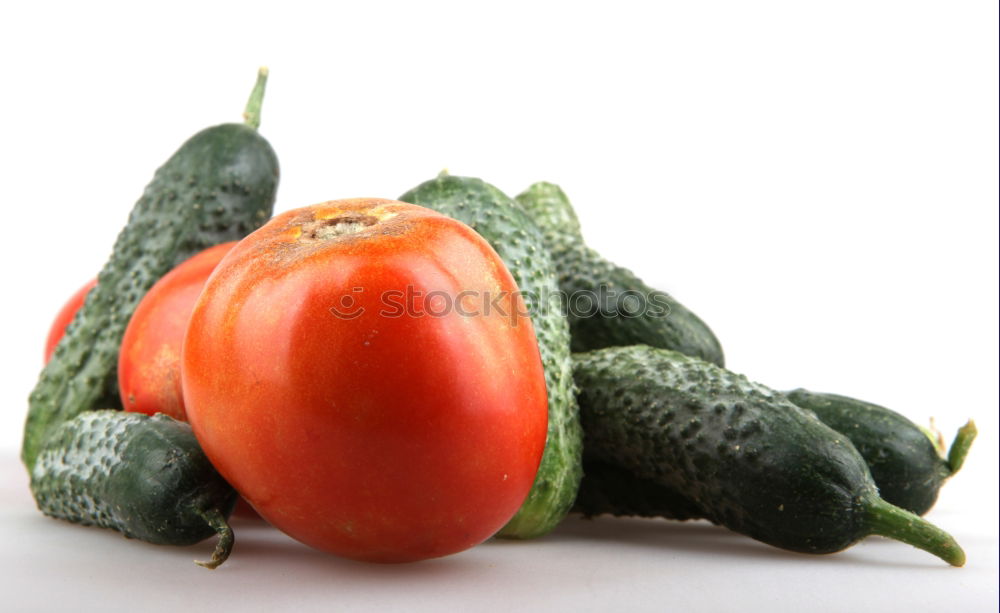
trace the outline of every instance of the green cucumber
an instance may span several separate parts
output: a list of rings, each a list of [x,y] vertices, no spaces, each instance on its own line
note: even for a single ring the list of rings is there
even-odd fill
[[[788,550],[810,553],[837,552],[872,534],[887,536],[925,550],[958,567],[965,563],[965,554],[952,537],[920,517],[882,500],[862,457],[846,437],[826,426],[814,415],[790,402],[784,395],[707,362],[672,351],[642,346],[602,349],[574,356],[574,369],[587,455],[666,488],[667,495],[680,497],[702,517],[763,542]]]
[[[975,425],[971,420],[958,431],[947,455],[940,441],[906,418],[884,407],[842,396],[810,392],[800,389],[785,394],[794,404],[812,412],[825,424],[848,438],[864,458],[881,497],[886,501],[918,515],[924,515],[933,504],[944,481],[960,468],[976,435]],[[622,516],[656,517],[679,520],[698,518],[700,514],[687,499],[674,490],[659,483],[636,477],[628,471],[584,455],[584,475],[573,510],[588,516],[607,514]]]
[[[29,470],[34,466],[41,444],[50,431],[82,412],[98,408],[119,408],[116,371],[120,342],[129,318],[146,291],[163,275],[184,260],[210,246],[240,239],[264,223],[271,216],[278,180],[278,162],[272,147],[256,131],[267,72],[262,69],[246,110],[246,124],[225,124],[208,128],[194,135],[158,170],[133,209],[114,246],[113,253],[98,276],[98,285],[91,290],[30,395],[21,456]]]
[[[607,347],[641,344],[670,349],[720,365],[724,363],[723,351],[717,338],[702,320],[666,293],[652,289],[632,272],[608,261],[584,243],[577,217],[566,195],[557,185],[539,181],[515,198],[538,226],[558,272],[560,288],[567,301],[573,351],[585,351]]]
[[[232,546],[232,534],[226,522],[236,493],[208,465],[188,426],[109,409],[121,408],[115,383],[118,353],[123,332],[137,304],[153,284],[176,265],[207,247],[241,238],[263,224],[271,215],[279,174],[275,152],[257,130],[267,71],[262,68],[245,112],[245,124],[224,124],[206,129],[192,136],[157,172],[134,208],[97,280],[40,377],[30,397],[21,455],[31,477],[32,492],[40,509],[48,515],[73,522],[116,529],[132,537],[159,544],[187,545],[218,532],[221,538],[212,561],[203,564],[213,568],[224,560]]]
[[[154,416],[110,410],[96,410],[82,413],[62,424],[52,432],[41,449],[31,472],[31,486],[39,509],[47,515],[72,522],[112,529],[149,543],[181,546],[194,544],[217,533],[221,537],[210,562],[197,562],[212,569],[226,560],[235,541],[226,520],[236,501],[236,493],[215,470],[199,446],[189,425],[162,414]]]
[[[549,405],[548,438],[536,479],[527,499],[514,517],[497,536],[526,539],[543,535],[557,525],[570,510],[581,478],[581,432],[573,390],[572,369],[568,323],[560,310],[542,302],[558,293],[554,268],[537,230],[524,211],[498,189],[478,179],[452,176],[443,174],[401,195],[399,200],[428,207],[467,224],[488,241],[509,269],[527,303],[540,301],[530,310],[545,373]]]
[[[866,462],[882,498],[889,502],[919,515],[925,514],[936,502],[941,487],[945,481],[959,470],[976,435],[975,424],[971,421],[959,430],[947,455],[940,442],[929,436],[927,432],[902,415],[885,407],[839,395],[811,392],[801,388],[785,393],[793,403],[812,412],[825,424],[849,438]]]
[[[674,489],[653,481],[638,478],[629,471],[585,453],[583,464],[584,474],[573,509],[587,517],[592,517],[607,514],[618,516],[631,516],[680,520],[698,519],[704,516],[699,506]]]

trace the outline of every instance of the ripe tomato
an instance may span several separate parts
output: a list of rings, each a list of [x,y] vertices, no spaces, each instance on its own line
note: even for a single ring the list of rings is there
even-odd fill
[[[194,310],[183,348],[182,377],[188,416],[201,445],[217,469],[273,525],[306,544],[354,559],[384,562],[414,561],[462,551],[489,538],[513,516],[531,487],[546,440],[547,410],[544,376],[534,333],[511,275],[491,247],[469,227],[422,207],[388,200],[358,199],[329,202],[283,213],[239,243],[212,274]],[[444,301],[460,300],[462,309],[444,308]]]
[[[181,349],[185,331],[196,301],[207,279],[216,266],[237,243],[229,242],[206,249],[181,263],[153,285],[140,302],[130,319],[121,343],[118,366],[118,380],[120,393],[125,410],[152,415],[161,412],[182,421],[186,421],[181,385],[180,369]]]
[[[88,293],[97,283],[97,279],[92,279],[74,293],[59,311],[50,328],[45,344],[44,359],[46,363],[51,359],[57,345],[64,335],[67,327],[71,323],[77,312],[82,306]]]

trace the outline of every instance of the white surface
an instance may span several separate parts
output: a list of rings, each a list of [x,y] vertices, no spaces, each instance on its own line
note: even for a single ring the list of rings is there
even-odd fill
[[[906,545],[873,537],[847,551],[827,557],[783,552],[703,522],[685,523],[654,520],[570,517],[549,536],[530,542],[491,541],[455,556],[408,565],[375,565],[342,560],[301,545],[259,520],[234,519],[237,542],[231,559],[213,572],[194,565],[192,559],[207,559],[211,543],[185,548],[160,547],[123,539],[118,533],[75,526],[43,517],[34,510],[25,479],[11,457],[0,466],[5,487],[0,494],[0,600],[4,611],[219,611],[601,611],[675,611],[712,613],[726,610],[788,612],[997,611],[997,534],[982,527],[997,524],[988,511],[974,508],[975,492],[956,481],[930,517],[963,543],[971,561],[959,570]]]
[[[234,597],[251,610],[278,604],[434,607],[442,603],[592,609],[635,602],[711,610],[736,603],[748,610],[835,609],[848,597],[862,610],[891,610],[899,600],[922,604],[910,610],[996,607],[998,378],[997,3],[846,2],[631,3],[355,3],[312,12],[296,2],[88,4],[24,3],[0,10],[0,52],[5,59],[0,110],[0,146],[6,232],[0,246],[4,277],[0,453],[5,453],[0,596],[17,610],[63,598],[79,609],[207,605]],[[191,133],[213,123],[237,120],[259,63],[272,69],[261,129],[277,149],[283,171],[278,210],[351,195],[394,197],[447,166],[453,173],[482,176],[512,194],[541,178],[560,183],[575,202],[591,245],[673,294],[712,325],[725,345],[730,367],[778,389],[800,386],[852,395],[888,405],[922,423],[933,415],[947,436],[972,416],[982,431],[967,464],[932,515],[969,549],[970,567],[955,572],[904,546],[872,541],[841,555],[815,561],[768,550],[748,540],[700,527],[654,528],[640,522],[568,523],[551,539],[515,547],[493,543],[448,560],[390,569],[338,562],[260,530],[243,530],[237,555],[216,574],[185,563],[205,550],[173,552],[46,520],[33,512],[14,455],[49,322],[67,296],[101,267],[128,211],[157,166]]]

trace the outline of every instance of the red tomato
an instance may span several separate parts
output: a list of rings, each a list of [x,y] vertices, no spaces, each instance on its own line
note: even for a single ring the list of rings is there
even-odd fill
[[[64,335],[67,327],[71,323],[77,312],[82,307],[88,293],[97,283],[97,279],[93,279],[78,289],[63,306],[52,323],[45,343],[44,358],[46,363],[51,359],[57,345]]]
[[[182,421],[187,421],[182,395],[180,371],[181,346],[191,313],[207,279],[216,266],[237,243],[231,242],[209,248],[184,261],[154,284],[140,302],[130,319],[122,340],[118,365],[119,390],[125,410],[151,415],[161,412]]]
[[[192,315],[183,350],[182,377],[188,416],[198,439],[216,468],[270,523],[306,544],[354,559],[383,562],[413,561],[462,551],[489,538],[515,514],[533,483],[546,438],[547,408],[544,376],[534,333],[514,281],[493,249],[469,227],[422,207],[388,200],[358,199],[329,202],[284,213],[239,243],[212,274]],[[461,299],[462,311],[443,308],[448,299]]]

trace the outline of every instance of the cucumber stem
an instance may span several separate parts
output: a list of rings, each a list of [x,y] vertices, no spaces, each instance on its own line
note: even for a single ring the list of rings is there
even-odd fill
[[[243,116],[246,124],[256,130],[260,127],[260,114],[268,76],[269,72],[267,67],[261,67],[258,72],[257,80],[248,100]]]
[[[198,513],[219,535],[219,539],[213,552],[211,560],[207,561],[195,561],[196,564],[209,569],[215,569],[227,560],[232,550],[235,540],[234,534],[225,517],[218,509],[213,508],[208,510],[199,510]]]
[[[970,419],[964,426],[959,429],[952,444],[948,453],[947,462],[952,475],[959,471],[963,464],[972,444],[976,437],[978,432],[974,421]]]
[[[866,501],[867,525],[871,533],[895,539],[931,553],[954,566],[963,566],[966,560],[965,553],[952,536],[929,522],[916,515],[889,503],[879,497]]]

